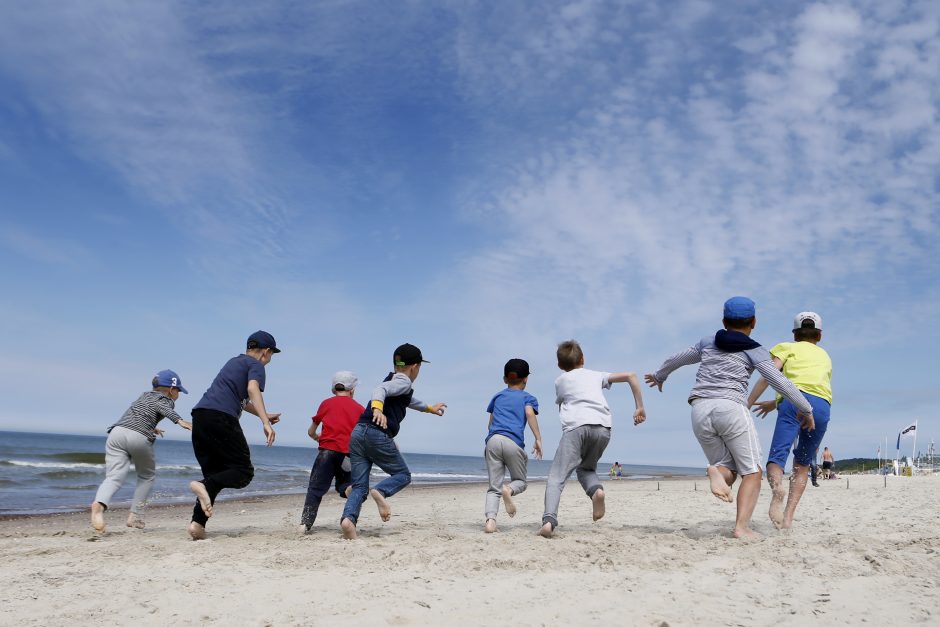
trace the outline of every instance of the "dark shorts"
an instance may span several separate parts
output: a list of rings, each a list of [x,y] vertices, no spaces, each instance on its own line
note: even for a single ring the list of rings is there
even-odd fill
[[[824,461],[822,465],[822,469],[829,470],[833,468],[833,462],[829,461]]]

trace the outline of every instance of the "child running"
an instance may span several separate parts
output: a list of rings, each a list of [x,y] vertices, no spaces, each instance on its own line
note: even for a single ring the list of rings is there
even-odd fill
[[[523,359],[510,359],[504,366],[504,382],[508,386],[492,398],[486,410],[490,415],[484,455],[489,477],[489,483],[485,503],[485,531],[490,534],[497,530],[496,520],[500,498],[504,501],[507,514],[512,518],[517,510],[512,498],[526,490],[527,462],[524,440],[524,431],[527,423],[535,438],[533,453],[538,460],[542,458],[542,442],[537,418],[539,401],[525,390],[529,373],[529,364]],[[510,483],[504,484],[505,472],[509,471]]]
[[[398,347],[393,354],[394,369],[373,392],[369,408],[363,412],[352,432],[349,447],[352,481],[352,488],[342,515],[341,528],[344,539],[354,539],[358,537],[357,524],[362,505],[367,495],[372,495],[384,523],[391,519],[391,510],[386,500],[411,483],[411,474],[394,440],[408,408],[442,416],[447,404],[441,403],[430,405],[414,398],[412,384],[419,374],[422,363],[426,363],[419,348],[407,343]],[[374,464],[390,475],[370,490],[370,473]]]
[[[688,401],[692,407],[691,418],[693,431],[708,461],[707,473],[712,493],[718,498],[729,503],[734,500],[730,489],[739,473],[743,479],[738,490],[737,514],[733,534],[734,538],[759,537],[749,526],[761,487],[761,449],[752,417],[745,403],[749,377],[756,368],[775,389],[793,402],[810,430],[813,424],[812,407],[793,385],[774,366],[769,353],[750,337],[756,323],[755,303],[749,298],[738,296],[729,299],[724,303],[723,320],[724,329],[666,360],[656,373],[645,375],[646,383],[661,390],[669,374],[681,366],[700,363]]]
[[[810,466],[814,463],[817,452],[826,432],[830,417],[832,362],[827,352],[816,344],[822,340],[822,318],[814,312],[801,312],[794,318],[793,341],[777,344],[770,352],[775,367],[782,370],[785,377],[793,383],[813,408],[814,429],[802,428],[796,406],[782,395],[773,400],[756,402],[767,388],[767,381],[762,378],[755,385],[748,399],[748,407],[757,407],[758,415],[762,418],[776,409],[778,413],[768,459],[766,471],[772,494],[769,517],[777,529],[790,529],[796,508],[805,490]],[[798,443],[793,450],[794,462],[788,493],[783,488],[784,470],[794,441]],[[826,448],[823,458],[826,470]]]
[[[191,430],[192,426],[175,412],[175,402],[181,393],[187,393],[178,375],[173,370],[162,370],[151,380],[152,390],[144,392],[125,412],[121,418],[109,428],[106,446],[106,477],[99,488],[91,508],[91,524],[96,531],[104,532],[106,527],[104,517],[113,496],[123,483],[133,462],[138,477],[131,508],[125,525],[134,528],[144,528],[145,524],[141,517],[142,510],[153,487],[155,476],[155,459],[153,446],[157,435],[163,436],[163,431],[156,427],[164,417],[185,429]]]
[[[265,367],[276,353],[280,352],[272,335],[264,331],[257,331],[248,337],[246,352],[231,359],[224,365],[191,413],[194,419],[192,440],[194,452],[203,473],[203,480],[190,482],[190,488],[197,498],[188,532],[194,541],[204,539],[206,523],[213,513],[213,506],[217,495],[224,488],[244,488],[251,482],[254,472],[250,457],[250,451],[239,421],[243,409],[257,416],[261,420],[268,447],[274,443],[276,435],[272,425],[280,421],[280,413],[268,413],[264,405],[263,394],[266,378]]]
[[[308,488],[301,519],[305,531],[309,532],[316,518],[321,501],[335,478],[335,490],[341,497],[346,498],[351,487],[348,456],[350,435],[360,416],[365,411],[364,407],[353,399],[358,380],[354,373],[347,371],[339,371],[334,374],[332,381],[332,396],[321,403],[308,430],[308,435],[319,443],[319,450],[311,471]],[[322,425],[322,432],[317,431]]]
[[[559,344],[556,354],[559,368],[566,371],[555,380],[556,397],[563,433],[549,471],[545,495],[545,508],[539,535],[550,538],[558,524],[557,514],[563,489],[572,472],[576,471],[578,480],[587,495],[592,501],[594,522],[605,515],[605,495],[596,471],[598,462],[610,440],[612,416],[602,389],[609,389],[613,383],[627,382],[630,386],[635,400],[634,425],[643,423],[646,417],[639,380],[635,373],[627,372],[614,374],[585,369],[582,349],[577,341],[569,340]]]

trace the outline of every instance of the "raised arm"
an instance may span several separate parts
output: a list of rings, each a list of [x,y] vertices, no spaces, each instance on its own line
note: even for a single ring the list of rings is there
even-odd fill
[[[697,344],[666,359],[660,367],[655,373],[646,374],[644,378],[650,387],[656,387],[662,392],[662,385],[673,371],[683,366],[701,362],[701,347]]]
[[[632,372],[625,372],[623,373],[615,373],[608,376],[608,381],[610,384],[624,382],[629,384],[634,397],[635,403],[634,424],[638,425],[645,421],[646,415],[642,397],[642,389],[637,375]]]

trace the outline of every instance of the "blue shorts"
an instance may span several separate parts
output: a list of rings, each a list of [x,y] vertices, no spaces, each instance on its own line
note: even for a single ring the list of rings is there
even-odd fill
[[[812,432],[801,429],[797,414],[797,408],[788,400],[784,399],[778,407],[778,415],[769,453],[768,463],[774,463],[785,469],[791,448],[793,446],[794,464],[808,466],[815,459],[817,450],[821,444],[829,423],[830,415],[830,404],[823,398],[801,392],[812,406],[815,423],[815,428]]]

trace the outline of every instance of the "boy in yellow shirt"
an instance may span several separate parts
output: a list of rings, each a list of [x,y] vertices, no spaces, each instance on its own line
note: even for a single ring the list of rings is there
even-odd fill
[[[772,522],[779,529],[787,529],[791,527],[796,508],[807,484],[808,472],[827,429],[832,398],[831,384],[832,364],[828,353],[816,344],[822,339],[822,318],[814,312],[801,312],[795,317],[793,331],[794,341],[781,343],[770,351],[774,363],[812,405],[815,428],[804,428],[792,403],[779,396],[774,400],[756,402],[768,385],[764,378],[757,382],[748,399],[749,405],[756,408],[761,418],[776,408],[778,413],[767,465],[767,477],[773,493],[769,513]],[[792,444],[798,438],[797,445],[794,449],[794,462],[788,496],[783,487],[783,475]]]

